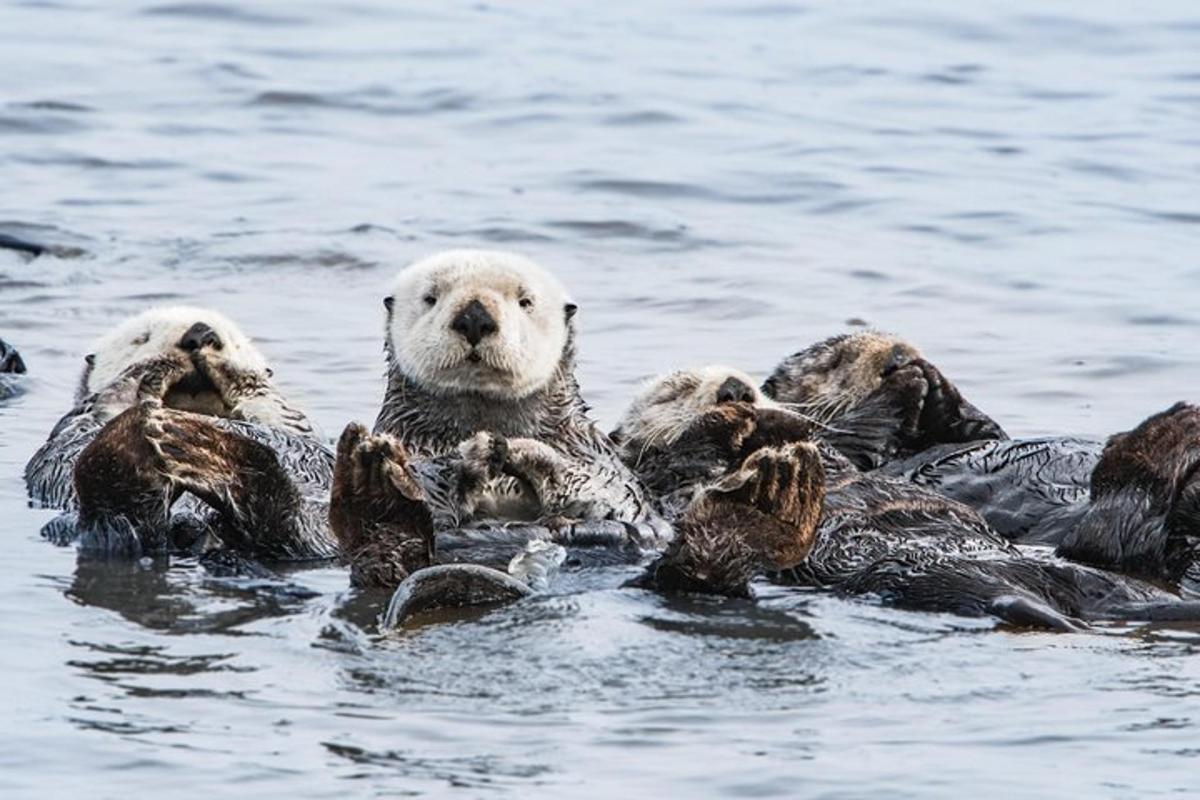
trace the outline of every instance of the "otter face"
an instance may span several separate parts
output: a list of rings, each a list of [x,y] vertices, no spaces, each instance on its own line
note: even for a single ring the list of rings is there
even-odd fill
[[[80,388],[81,397],[103,390],[135,365],[159,358],[173,356],[186,358],[196,363],[205,354],[219,353],[223,361],[240,370],[268,377],[271,373],[263,356],[240,329],[226,317],[212,310],[193,307],[162,307],[151,309],[126,320],[96,342],[93,353],[89,355]],[[198,365],[193,373],[185,376],[168,390],[164,403],[170,407],[221,415],[227,410],[226,404],[203,370]]]
[[[819,420],[828,421],[844,411],[855,406],[881,385],[887,374],[921,356],[918,349],[897,337],[875,331],[836,336],[816,344],[785,359],[763,385],[763,392],[778,403],[792,407]]]
[[[774,403],[765,397],[755,386],[755,381],[748,374],[731,367],[712,365],[693,369],[677,371],[650,381],[635,398],[610,436],[620,446],[641,449],[665,447],[675,442],[700,415],[722,404],[739,402],[762,407],[775,407]]]
[[[569,342],[571,317],[575,310],[562,285],[544,269],[526,258],[503,252],[463,250],[445,252],[414,263],[400,273],[385,304],[388,310],[387,346],[394,364],[408,377],[430,389],[451,393],[470,392],[512,399],[524,398],[547,385],[554,377]]]

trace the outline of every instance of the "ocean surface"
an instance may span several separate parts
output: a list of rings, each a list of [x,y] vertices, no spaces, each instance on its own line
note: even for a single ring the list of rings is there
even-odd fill
[[[292,573],[308,595],[216,582],[185,562],[168,567],[90,564],[38,537],[51,512],[27,507],[20,470],[70,401],[90,341],[125,316],[163,302],[213,305],[242,324],[274,362],[278,381],[334,438],[348,420],[372,421],[382,395],[382,301],[392,274],[412,259],[449,246],[520,250],[557,271],[580,303],[582,385],[599,421],[610,426],[640,379],[675,366],[725,361],[762,375],[782,357],[819,338],[867,324],[907,336],[1013,434],[1110,434],[1179,399],[1200,400],[1200,6],[1193,2],[726,2],[270,2],[5,0],[0,12],[0,232],[50,243],[54,253],[35,259],[0,251],[0,335],[21,349],[30,370],[0,418],[0,798],[483,797],[1195,797],[1200,771],[1200,627],[1119,625],[1085,635],[1052,635],[766,587],[758,601],[674,598],[586,585],[485,614],[380,638],[372,624],[379,607],[351,593],[344,568]]]

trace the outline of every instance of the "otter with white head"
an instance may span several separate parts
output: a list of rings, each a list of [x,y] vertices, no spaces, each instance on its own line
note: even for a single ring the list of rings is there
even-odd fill
[[[327,527],[324,501],[331,479],[332,457],[303,413],[292,407],[273,384],[266,359],[236,325],[214,310],[186,307],[154,308],[125,321],[99,340],[93,353],[86,357],[73,410],[65,415],[27,465],[25,475],[31,498],[44,505],[77,512],[52,527],[56,539],[78,539],[81,548],[113,555],[141,555],[197,544],[208,533],[222,545],[253,556],[287,559],[328,558],[335,552]]]
[[[676,540],[638,581],[638,585],[740,595],[755,572],[768,571],[776,582],[833,589],[847,595],[874,595],[900,607],[974,615],[990,614],[1017,624],[1065,630],[1079,629],[1082,620],[1198,618],[1200,609],[1149,584],[1062,561],[1027,557],[996,533],[973,509],[911,483],[873,473],[862,473],[826,441],[831,431],[747,389],[752,384],[744,373],[724,366],[674,372],[650,384],[631,405],[618,430],[623,456],[650,489],[665,499],[664,513],[676,523]],[[696,508],[728,482],[739,482],[751,467],[759,471],[755,483],[773,488],[768,499],[784,499],[791,527],[769,527],[735,514],[720,525],[688,530],[688,520]],[[762,538],[763,531],[782,531],[788,535]],[[790,567],[781,563],[783,555],[795,560]],[[778,547],[781,540],[792,543],[790,550]]]
[[[394,586],[411,572],[432,562],[434,531],[456,529],[480,520],[549,522],[556,527],[571,521],[649,522],[654,515],[640,485],[589,417],[575,377],[574,306],[560,282],[530,259],[504,252],[464,250],[444,252],[414,263],[401,272],[384,302],[386,310],[387,389],[372,435],[360,425],[350,424],[340,440],[331,504],[331,524],[352,567],[355,584]]]

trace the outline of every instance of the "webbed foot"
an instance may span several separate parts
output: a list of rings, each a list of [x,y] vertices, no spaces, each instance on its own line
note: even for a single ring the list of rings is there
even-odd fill
[[[425,492],[409,464],[406,450],[399,441],[385,434],[371,435],[361,424],[350,423],[339,440],[331,494],[330,522],[343,554],[351,564],[351,580],[354,585],[395,587],[416,569],[429,565],[433,558],[433,523]]]

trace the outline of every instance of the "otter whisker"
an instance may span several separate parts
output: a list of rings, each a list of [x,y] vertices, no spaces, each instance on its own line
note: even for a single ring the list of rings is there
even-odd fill
[[[830,424],[826,421],[811,415],[801,410],[799,404],[783,402],[776,403],[790,412],[815,425],[827,431],[837,433],[850,433],[850,431],[838,428]]]

